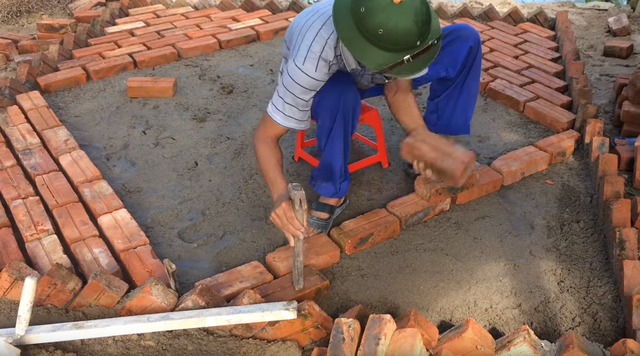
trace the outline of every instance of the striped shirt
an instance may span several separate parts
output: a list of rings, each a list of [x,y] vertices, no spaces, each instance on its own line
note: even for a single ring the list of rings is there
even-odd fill
[[[285,36],[282,54],[283,58],[280,69],[277,87],[271,100],[268,105],[267,112],[272,119],[285,128],[297,130],[307,129],[310,124],[310,113],[315,95],[334,73],[339,70],[345,70],[351,73],[359,87],[366,88],[380,81],[380,77],[359,64],[339,41],[333,22],[332,9],[334,0],[324,0],[315,4],[299,14],[292,22]]]

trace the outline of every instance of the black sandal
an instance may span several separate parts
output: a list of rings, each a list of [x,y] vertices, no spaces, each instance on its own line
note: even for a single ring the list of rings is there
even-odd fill
[[[324,213],[330,215],[330,217],[326,219],[323,219],[310,214],[308,216],[308,220],[307,220],[309,227],[315,230],[317,234],[322,233],[328,234],[333,224],[334,219],[344,211],[349,203],[349,201],[346,197],[343,202],[339,206],[335,206],[318,201],[313,203],[310,209],[317,212]]]

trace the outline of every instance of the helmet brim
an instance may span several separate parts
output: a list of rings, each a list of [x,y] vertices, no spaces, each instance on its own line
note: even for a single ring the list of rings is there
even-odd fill
[[[353,56],[370,70],[374,71],[380,71],[386,68],[400,60],[404,57],[415,53],[427,46],[432,41],[439,37],[441,33],[439,21],[435,12],[430,5],[431,24],[428,39],[414,49],[404,52],[387,52],[370,44],[366,38],[362,36],[351,15],[351,6],[352,2],[349,0],[335,0],[333,7],[333,20],[339,39]],[[387,73],[392,76],[401,77],[409,77],[421,72],[433,62],[437,55],[440,49],[442,41],[439,41],[431,50],[409,63],[400,66]]]

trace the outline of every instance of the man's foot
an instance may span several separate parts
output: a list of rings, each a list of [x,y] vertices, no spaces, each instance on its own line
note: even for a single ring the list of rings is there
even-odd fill
[[[309,212],[308,221],[309,230],[306,232],[309,236],[321,233],[328,234],[333,224],[333,220],[346,208],[350,201],[346,197],[342,198],[329,198],[321,197],[317,202],[313,203]]]

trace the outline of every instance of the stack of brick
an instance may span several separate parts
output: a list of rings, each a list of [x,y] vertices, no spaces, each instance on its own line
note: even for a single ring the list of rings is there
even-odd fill
[[[613,122],[613,126],[622,126],[621,136],[626,137],[637,137],[640,133],[640,71],[638,70],[628,75],[619,75],[614,84],[614,94],[616,97],[616,108],[614,113]]]
[[[175,61],[181,58],[189,58],[216,51],[220,48],[231,48],[260,40],[265,41],[284,34],[296,12],[290,11],[275,14],[266,8],[261,9],[251,8],[250,12],[239,8],[223,11],[218,7],[211,7],[198,10],[191,6],[184,6],[167,8],[162,4],[127,8],[128,17],[114,18],[114,25],[104,27],[105,36],[94,36],[86,40],[88,47],[74,49],[71,53],[72,59],[60,62],[58,66],[60,71],[37,77],[37,82],[43,92],[53,92],[85,84],[88,79],[95,80],[111,77],[120,73],[138,68],[149,68]],[[75,21],[90,21],[84,17]],[[125,8],[126,4],[120,3],[121,8]],[[96,21],[91,19],[92,27]]]

